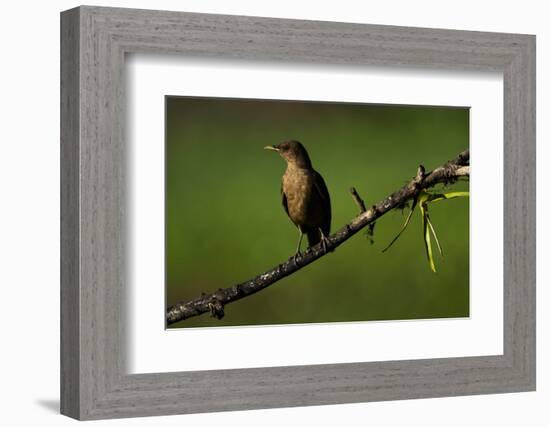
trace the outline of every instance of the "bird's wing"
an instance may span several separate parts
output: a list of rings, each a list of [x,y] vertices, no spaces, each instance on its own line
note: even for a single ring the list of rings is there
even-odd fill
[[[287,215],[289,215],[287,200],[286,195],[284,192],[282,184],[281,186],[281,192],[282,204]]]
[[[323,210],[325,214],[325,219],[326,227],[329,233],[330,228],[331,216],[331,205],[329,192],[324,180],[320,174],[315,171],[315,177],[314,181],[316,190],[322,202]]]

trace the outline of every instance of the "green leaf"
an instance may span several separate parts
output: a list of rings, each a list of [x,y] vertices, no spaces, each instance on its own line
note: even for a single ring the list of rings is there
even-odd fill
[[[465,191],[461,191],[444,193],[430,193],[425,190],[421,190],[416,198],[406,219],[399,232],[396,236],[382,252],[387,251],[397,240],[405,230],[409,224],[416,205],[419,205],[420,211],[422,217],[423,233],[423,237],[424,245],[430,269],[435,273],[436,271],[432,247],[432,242],[431,238],[432,234],[439,252],[443,258],[443,253],[442,248],[434,227],[431,221],[428,211],[428,203],[451,199],[461,197],[469,197],[469,192]]]
[[[460,191],[462,192],[452,192],[441,194],[431,194],[430,200],[428,201],[433,202],[438,202],[438,201],[451,199],[459,197],[469,197],[469,192],[465,191]]]
[[[421,203],[420,208],[422,217],[423,229],[424,243],[426,252],[428,259],[429,265],[434,274],[436,271],[432,250],[431,243],[430,232],[428,224],[429,220],[427,217],[427,215],[425,203]]]
[[[387,251],[393,244],[401,235],[404,232],[408,225],[417,204],[417,199],[414,199],[411,209],[405,221],[397,235],[394,238],[382,251],[383,252]]]
[[[432,234],[435,239],[440,255],[443,257],[443,254],[441,246],[438,238],[432,223],[430,218],[427,212],[426,213],[426,218],[427,222]]]

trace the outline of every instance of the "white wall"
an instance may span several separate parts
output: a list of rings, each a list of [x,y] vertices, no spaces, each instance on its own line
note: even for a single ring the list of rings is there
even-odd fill
[[[2,35],[0,149],[0,324],[2,328],[0,356],[3,370],[0,381],[2,407],[0,418],[3,425],[66,425],[73,421],[58,415],[59,302],[59,11],[76,6],[77,2],[59,0],[47,2],[7,2],[2,5]],[[550,29],[542,1],[505,2],[501,1],[378,1],[374,2],[341,0],[328,2],[287,0],[267,1],[240,0],[146,1],[113,1],[94,2],[99,5],[310,19],[507,32],[533,33],[537,35],[538,113],[538,260],[538,392],[526,393],[284,409],[110,421],[110,425],[165,425],[198,424],[202,426],[311,425],[326,426],[348,422],[372,425],[464,426],[468,423],[514,426],[521,424],[536,426],[549,425],[550,375],[547,362],[550,339],[547,325],[550,320],[550,292],[543,287],[550,277],[543,264],[548,255],[548,225],[544,221],[548,216],[548,174],[541,166],[549,161],[549,148],[541,143],[549,138],[549,126],[543,119],[550,116],[548,80],[550,73]]]

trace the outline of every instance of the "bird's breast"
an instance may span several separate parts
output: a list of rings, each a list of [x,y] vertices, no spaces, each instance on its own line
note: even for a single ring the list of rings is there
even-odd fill
[[[282,185],[287,201],[288,214],[291,220],[297,225],[309,225],[316,226],[315,221],[317,215],[314,197],[315,182],[314,181],[315,177],[313,171],[296,168],[287,168],[282,180]]]

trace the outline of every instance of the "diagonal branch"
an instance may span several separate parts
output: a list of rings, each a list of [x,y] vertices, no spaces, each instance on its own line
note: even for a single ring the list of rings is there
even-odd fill
[[[253,294],[292,274],[326,254],[321,244],[317,244],[306,251],[296,261],[293,256],[281,264],[249,280],[209,294],[204,294],[190,301],[177,303],[167,309],[166,320],[168,325],[208,312],[213,316],[219,319],[223,318],[225,305]],[[402,206],[408,201],[416,198],[420,190],[432,187],[439,183],[448,184],[456,182],[460,177],[469,176],[469,150],[465,150],[454,159],[428,173],[420,166],[415,177],[403,187],[370,208],[362,212],[349,223],[327,238],[326,247],[329,251],[339,246],[363,228],[393,209]],[[361,211],[361,200],[357,193],[352,194]]]

